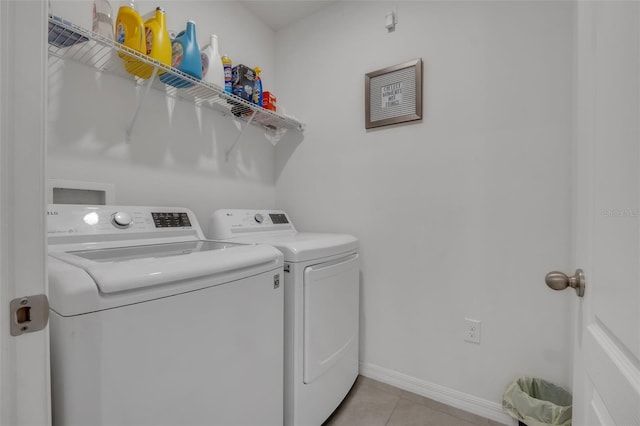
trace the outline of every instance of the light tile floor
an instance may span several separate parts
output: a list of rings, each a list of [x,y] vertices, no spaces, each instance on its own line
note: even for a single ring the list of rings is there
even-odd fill
[[[365,377],[359,376],[351,390],[343,402],[322,426],[500,426],[501,424],[412,393]]]

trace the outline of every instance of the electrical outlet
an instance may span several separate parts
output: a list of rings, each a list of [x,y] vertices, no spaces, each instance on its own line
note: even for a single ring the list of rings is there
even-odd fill
[[[464,341],[472,343],[480,344],[481,334],[481,321],[465,318],[464,323],[465,323],[464,336]]]

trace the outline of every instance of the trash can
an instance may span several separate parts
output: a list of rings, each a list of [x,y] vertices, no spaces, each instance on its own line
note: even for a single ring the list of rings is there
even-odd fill
[[[508,414],[526,426],[571,426],[572,420],[572,397],[570,393],[558,386],[542,379],[529,377],[520,377],[506,388],[503,398],[503,407]]]

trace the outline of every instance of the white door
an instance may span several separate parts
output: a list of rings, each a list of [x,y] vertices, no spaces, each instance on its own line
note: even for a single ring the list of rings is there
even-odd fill
[[[640,425],[640,129],[640,2],[578,2],[578,53],[576,183],[576,265],[584,269],[586,277],[586,291],[583,299],[576,298],[576,326],[574,362],[574,426],[615,425],[623,426]]]
[[[46,293],[46,241],[44,179],[46,107],[46,3],[42,0],[0,0],[0,425],[49,425],[50,418],[48,330],[24,334],[17,337],[11,336],[9,307],[11,299]]]

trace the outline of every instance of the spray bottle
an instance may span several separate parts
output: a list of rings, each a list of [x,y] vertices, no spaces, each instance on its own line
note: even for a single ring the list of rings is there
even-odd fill
[[[254,70],[256,74],[256,79],[254,85],[253,99],[253,103],[261,107],[263,106],[263,99],[262,84],[260,76],[261,68],[259,67],[255,67]]]
[[[224,75],[224,88],[225,92],[232,94],[232,62],[230,58],[225,54],[221,59],[223,65]]]

